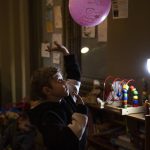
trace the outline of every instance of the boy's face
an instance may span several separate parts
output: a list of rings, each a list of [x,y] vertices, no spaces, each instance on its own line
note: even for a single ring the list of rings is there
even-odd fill
[[[60,72],[59,72],[57,73],[52,77],[54,78],[50,81],[51,83],[51,95],[57,98],[61,98],[69,95],[69,91],[67,87],[65,79],[64,81],[63,78]]]

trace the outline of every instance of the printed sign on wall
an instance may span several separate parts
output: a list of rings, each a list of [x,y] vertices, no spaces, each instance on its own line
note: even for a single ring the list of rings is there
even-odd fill
[[[112,0],[112,5],[113,19],[126,18],[128,18],[128,0]]]

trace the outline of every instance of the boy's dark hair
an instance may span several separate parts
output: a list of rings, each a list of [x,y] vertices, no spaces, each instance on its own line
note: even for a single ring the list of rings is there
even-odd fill
[[[43,100],[47,97],[46,96],[43,92],[42,90],[43,86],[46,86],[50,87],[51,86],[49,81],[54,78],[53,77],[57,72],[61,72],[60,71],[58,68],[54,67],[44,67],[46,68],[41,68],[35,71],[32,76],[31,78],[30,89],[30,96],[32,100]]]

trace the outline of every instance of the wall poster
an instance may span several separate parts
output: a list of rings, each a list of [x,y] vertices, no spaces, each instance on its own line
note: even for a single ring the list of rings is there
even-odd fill
[[[95,27],[82,27],[82,37],[85,38],[95,38]]]
[[[98,41],[101,42],[107,42],[107,19],[105,19],[102,23],[98,25]]]
[[[126,18],[128,18],[128,0],[112,0],[112,9],[113,19]]]

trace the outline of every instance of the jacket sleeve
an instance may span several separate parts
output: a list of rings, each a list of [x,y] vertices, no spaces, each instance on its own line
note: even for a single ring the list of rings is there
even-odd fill
[[[88,115],[88,107],[86,105],[78,104],[77,107],[77,112],[83,114]]]
[[[67,76],[67,79],[71,79],[75,80],[80,81],[81,77],[80,70],[78,63],[77,63],[74,55],[67,55],[65,56],[64,57],[64,65]]]
[[[57,114],[55,115],[51,113],[47,113],[43,119],[45,119],[42,122],[42,127],[41,129],[43,137],[44,138],[45,144],[48,149],[54,149],[73,150],[78,150],[79,148],[79,141],[77,137],[72,131],[64,122],[63,124],[63,120],[60,119],[59,116],[57,118]]]
[[[78,63],[77,63],[74,55],[66,55],[68,56],[64,56],[64,65],[67,76],[67,85],[69,89],[71,96],[73,92],[77,93],[78,95],[80,87],[81,84],[80,79],[81,81],[81,76],[79,67]],[[73,95],[72,99],[73,98],[75,102],[76,100],[76,99]]]

